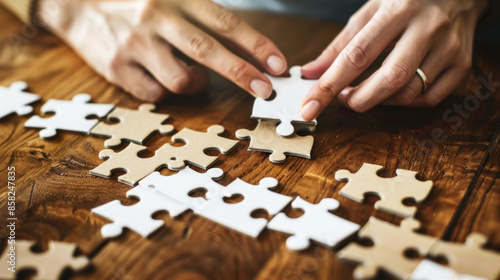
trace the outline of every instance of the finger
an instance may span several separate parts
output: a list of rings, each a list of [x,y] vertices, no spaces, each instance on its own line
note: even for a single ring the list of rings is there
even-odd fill
[[[171,44],[188,56],[199,63],[217,72],[242,88],[255,96],[266,98],[270,96],[272,92],[272,86],[269,80],[265,75],[252,65],[229,51],[213,38],[188,22],[180,18],[169,18],[167,23],[163,24],[158,24],[158,33]]]
[[[258,32],[236,15],[226,9],[211,1],[201,0],[196,0],[196,9],[193,9],[193,1],[181,1],[183,5],[182,9],[187,15],[199,24],[206,28],[212,33],[232,42],[240,49],[244,51],[248,54],[262,67],[268,72],[275,75],[279,75],[285,72],[287,69],[286,59],[280,50],[267,38]]]
[[[415,24],[407,29],[381,67],[367,79],[365,84],[356,88],[346,100],[347,106],[353,110],[359,112],[364,112],[372,108],[383,101],[397,93],[409,83],[415,74],[417,69],[420,65],[432,46],[432,32],[422,32],[422,26],[419,24]],[[418,91],[411,94],[418,94]]]
[[[448,70],[438,77],[437,79],[422,96],[418,97],[410,106],[415,107],[433,107],[437,105],[442,101],[461,83],[463,78],[467,75],[468,71],[463,68],[459,68],[455,67]]]
[[[405,26],[403,17],[403,13],[393,13],[379,10],[374,16],[342,51],[330,67],[313,87],[305,97],[301,111],[302,117],[306,120],[311,120],[317,117],[320,113],[339,92],[347,86],[365,70],[381,53],[385,48],[394,38],[400,34]],[[308,106],[309,102],[314,102]]]
[[[191,93],[200,92],[208,86],[209,80],[208,74],[197,65],[189,66],[183,61],[173,55],[172,50],[173,49],[168,43],[158,39],[153,41],[147,55],[143,53],[134,59],[145,67],[151,75],[169,91],[176,94]]]
[[[143,101],[150,102],[160,102],[168,96],[169,92],[158,82],[152,77],[142,68],[138,66],[129,63],[120,68],[119,72],[116,74],[118,75],[117,84],[123,88],[126,91],[130,93],[135,97]]]
[[[378,8],[378,3],[374,1],[368,1],[367,3],[354,14],[353,14],[344,28],[316,59],[302,66],[302,73],[305,78],[312,79],[318,79],[328,69],[339,54],[354,37],[369,21],[373,16]]]

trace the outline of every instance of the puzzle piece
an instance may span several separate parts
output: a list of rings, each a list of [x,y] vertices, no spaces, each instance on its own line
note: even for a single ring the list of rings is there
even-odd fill
[[[307,202],[298,196],[292,203],[292,207],[296,209],[304,209],[304,214],[298,218],[290,218],[284,213],[279,213],[268,223],[268,228],[274,230],[290,234],[293,234],[285,241],[288,249],[297,251],[307,249],[310,244],[310,239],[328,247],[333,247],[346,238],[354,233],[359,229],[359,225],[339,217],[328,212],[330,210],[336,210],[339,206],[339,202],[332,198],[323,198],[320,203],[314,204]]]
[[[188,209],[188,208],[159,192],[154,188],[139,185],[127,192],[127,197],[139,198],[139,202],[130,206],[125,206],[121,204],[119,200],[115,200],[100,206],[92,209],[92,213],[112,221],[113,223],[104,225],[101,230],[102,237],[111,238],[119,236],[122,232],[124,227],[130,229],[138,233],[144,237],[147,237],[163,225],[163,221],[154,219],[153,220],[152,215],[157,212],[162,210],[167,211],[171,217],[175,217]]]
[[[141,104],[137,110],[122,108],[116,108],[108,115],[108,119],[115,119],[119,120],[119,124],[107,124],[102,122],[97,124],[90,132],[91,135],[95,135],[111,137],[112,138],[105,141],[105,146],[111,148],[119,146],[122,142],[122,140],[128,140],[141,145],[158,130],[162,134],[170,134],[175,128],[171,125],[161,124],[168,119],[170,115],[151,112],[155,109],[155,105],[151,104]]]
[[[412,274],[409,279],[412,280],[487,280],[487,279],[480,277],[469,275],[459,274],[452,269],[448,267],[441,265],[429,260],[423,259],[419,264]]]
[[[371,217],[366,224],[358,233],[359,238],[370,238],[373,242],[373,246],[369,247],[365,247],[354,243],[348,245],[338,253],[340,259],[361,263],[354,271],[354,277],[357,279],[367,279],[375,277],[378,269],[382,269],[394,276],[400,279],[404,279],[408,278],[420,262],[420,258],[406,258],[404,252],[409,249],[416,250],[422,256],[426,255],[438,239],[433,237],[413,232],[420,227],[420,223],[416,220],[412,219],[406,219],[402,221],[400,227],[378,219]]]
[[[259,181],[259,185],[251,185],[239,179],[235,180],[226,187],[221,187],[221,192],[207,192],[207,201],[201,197],[197,198],[199,207],[192,210],[198,215],[249,236],[256,238],[266,226],[267,220],[263,218],[254,218],[250,215],[257,210],[266,210],[269,215],[275,215],[291,202],[292,198],[270,191],[279,184],[275,178],[265,178]],[[243,200],[236,203],[226,203],[222,198],[234,196],[232,195],[239,195],[243,196]]]
[[[240,139],[250,139],[250,142],[248,150],[266,152],[271,154],[269,157],[270,161],[274,163],[283,163],[286,159],[286,155],[301,157],[310,159],[312,155],[310,155],[314,140],[313,136],[309,135],[305,136],[300,136],[294,133],[291,137],[285,138],[278,135],[275,133],[276,125],[279,121],[275,120],[258,120],[258,126],[252,131],[245,129],[240,129],[236,131],[236,137]],[[314,130],[311,125],[303,126],[305,129]]]
[[[488,279],[498,279],[500,276],[500,254],[493,251],[482,249],[487,240],[485,236],[479,233],[472,233],[467,236],[465,244],[442,241],[438,241],[429,253],[432,256],[444,256],[448,261],[448,265],[453,269],[459,273],[479,276]]]
[[[107,160],[97,167],[90,171],[90,174],[107,178],[111,177],[111,172],[116,171],[125,171],[128,173],[117,178],[119,181],[133,186],[140,180],[156,170],[165,166],[173,170],[179,170],[185,167],[185,162],[189,163],[201,168],[206,169],[215,163],[218,158],[215,156],[208,156],[203,152],[212,149],[217,149],[223,153],[227,153],[235,147],[238,141],[217,136],[225,130],[221,125],[214,125],[210,127],[206,133],[194,131],[186,128],[173,136],[173,140],[182,140],[186,142],[186,145],[179,147],[174,147],[168,144],[164,145],[156,151],[154,156],[149,158],[139,158],[137,155],[145,151],[146,147],[131,143],[123,150],[117,154],[113,150],[107,149],[100,152],[99,157]]]
[[[83,269],[89,264],[89,260],[85,256],[75,257],[73,255],[77,245],[75,244],[53,241],[48,242],[48,250],[42,253],[34,252],[30,249],[35,245],[34,241],[19,240],[14,243],[16,244],[8,245],[7,248],[15,246],[15,273],[8,270],[10,258],[9,251],[3,253],[0,262],[0,279],[17,279],[16,276],[20,271],[27,269],[32,269],[36,270],[36,274],[32,279],[41,280],[49,280],[58,279],[65,268],[69,267],[76,271]]]
[[[300,106],[305,96],[317,81],[315,80],[307,80],[301,78],[301,66],[293,66],[290,70],[291,77],[276,77],[267,75],[271,82],[276,93],[276,96],[273,100],[267,101],[261,98],[256,98],[255,100],[251,117],[253,118],[274,119],[280,120],[281,122],[276,129],[277,134],[284,137],[292,136],[294,132],[293,122],[316,124],[316,120],[308,122],[303,119],[300,113]]]
[[[78,94],[73,97],[72,101],[50,99],[42,106],[41,110],[43,113],[56,112],[54,116],[46,118],[42,118],[38,116],[33,116],[23,125],[28,128],[43,128],[40,132],[40,138],[50,138],[56,136],[58,130],[65,130],[75,132],[79,132],[88,134],[93,127],[99,122],[95,119],[85,119],[90,116],[105,117],[115,106],[111,104],[91,104],[87,103],[91,100],[91,96],[87,94]]]
[[[164,176],[157,172],[152,173],[140,181],[139,185],[150,187],[154,187],[157,191],[169,197],[190,209],[197,209],[201,207],[205,204],[205,202],[201,202],[190,196],[189,195],[190,192],[201,189],[205,189],[209,195],[213,193],[214,196],[221,191],[221,186],[213,181],[222,178],[224,174],[222,170],[218,168],[212,168],[203,173],[199,173],[186,166],[184,169],[173,175],[169,176]]]
[[[413,199],[418,203],[424,200],[429,193],[432,187],[432,181],[418,181],[415,177],[418,172],[400,169],[395,170],[398,176],[391,178],[383,178],[376,175],[382,168],[382,166],[372,164],[364,163],[357,173],[352,173],[347,170],[340,170],[335,173],[335,178],[340,181],[349,181],[340,191],[340,194],[362,203],[365,194],[374,194],[380,197],[380,200],[375,203],[375,208],[406,217],[413,217],[417,209],[415,206],[407,206],[403,204],[403,200],[409,198]]]
[[[33,103],[41,98],[37,95],[32,93],[24,92],[27,88],[27,83],[20,81],[11,84],[10,87],[6,87],[0,86],[0,119],[4,117],[13,113],[16,113],[21,116],[26,115],[32,112],[33,108],[29,104]]]

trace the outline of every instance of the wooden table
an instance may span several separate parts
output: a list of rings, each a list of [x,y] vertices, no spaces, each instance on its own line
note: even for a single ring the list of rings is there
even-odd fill
[[[371,215],[399,225],[401,218],[375,210],[373,196],[361,204],[338,194],[345,183],[334,180],[334,173],[339,169],[358,170],[364,162],[382,165],[386,171],[380,176],[394,176],[397,168],[419,171],[419,179],[433,180],[434,186],[427,200],[418,206],[417,218],[423,223],[422,232],[442,239],[463,242],[470,232],[481,232],[489,238],[487,247],[500,252],[500,96],[500,58],[497,46],[477,46],[474,59],[474,70],[455,94],[436,108],[420,109],[380,107],[363,114],[354,113],[333,103],[320,118],[311,160],[289,157],[284,164],[272,164],[265,153],[247,151],[248,141],[244,141],[229,155],[219,155],[220,162],[214,165],[228,172],[222,182],[225,186],[238,177],[255,185],[263,177],[276,177],[280,184],[276,192],[295,197],[299,195],[310,202],[317,203],[323,198],[331,197],[340,201],[339,216],[363,225]],[[90,209],[116,199],[130,205],[135,201],[124,197],[130,187],[114,179],[104,179],[90,175],[88,171],[101,163],[97,153],[104,148],[102,138],[64,132],[53,140],[40,140],[37,130],[22,128],[28,117],[13,115],[0,121],[1,157],[0,173],[2,180],[0,210],[1,221],[6,221],[6,179],[8,166],[16,167],[17,239],[38,240],[42,251],[50,239],[78,243],[80,253],[92,259],[93,267],[77,274],[64,274],[75,279],[351,279],[355,265],[338,260],[336,254],[341,248],[330,250],[315,245],[303,253],[289,252],[285,246],[286,236],[266,229],[258,239],[252,239],[189,213],[173,220],[166,213],[155,216],[165,221],[165,226],[148,239],[130,231],[113,240],[104,240],[99,230],[107,221],[90,213]],[[0,85],[7,85],[16,80],[28,81],[31,91],[40,94],[44,102],[50,98],[69,99],[76,93],[88,92],[96,103],[112,103],[119,107],[136,108],[140,103],[107,82],[93,71],[69,48],[53,35],[43,31],[30,31],[5,10],[0,7]],[[234,132],[240,128],[253,129],[257,122],[249,118],[253,99],[234,85],[217,77],[205,97],[175,97],[159,105],[158,111],[172,115],[171,122],[179,130],[184,127],[202,131],[212,124],[223,124],[229,138],[235,139]],[[291,65],[300,65],[315,57],[341,29],[341,25],[300,18],[246,12],[243,17],[271,39],[283,50]],[[170,136],[157,135],[146,143],[151,151],[170,141]],[[460,104],[465,108],[461,115],[447,112]],[[490,93],[483,101],[473,97],[478,87],[483,95]],[[5,248],[6,227],[1,225],[2,248]],[[25,38],[20,44],[11,44],[13,36]],[[35,105],[35,113],[39,115],[42,102]],[[288,207],[285,211],[292,216],[299,214]],[[381,273],[380,278],[388,278],[387,274]],[[166,169],[161,174],[173,174]]]

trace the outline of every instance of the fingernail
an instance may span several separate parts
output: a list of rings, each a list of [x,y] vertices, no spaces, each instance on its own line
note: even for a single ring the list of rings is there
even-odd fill
[[[351,90],[350,88],[346,88],[342,90],[339,94],[339,95],[344,96],[344,97],[348,95]]]
[[[275,55],[270,55],[267,60],[267,63],[270,69],[275,73],[279,74],[283,73],[286,69],[285,70],[286,65],[282,58],[279,57]]]
[[[251,81],[250,86],[251,90],[258,96],[265,99],[269,97],[271,95],[272,91],[272,87],[262,80],[256,79],[255,79]]]
[[[310,101],[303,106],[301,110],[301,117],[307,121],[314,119],[319,113],[320,107],[321,107],[319,102],[317,100],[314,100]]]

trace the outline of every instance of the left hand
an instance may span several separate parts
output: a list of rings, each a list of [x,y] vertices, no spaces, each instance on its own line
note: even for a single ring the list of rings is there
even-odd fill
[[[402,105],[430,107],[438,104],[453,91],[467,74],[471,65],[474,34],[476,24],[487,4],[485,0],[370,0],[358,12],[353,15],[343,30],[323,52],[318,58],[302,67],[302,74],[307,78],[320,78],[304,99],[301,113],[304,120],[311,120],[317,117],[337,95],[340,102],[357,112],[364,112],[381,103],[389,105]],[[395,47],[378,70],[356,87],[348,87],[382,52],[390,43],[396,41]],[[424,72],[431,86],[423,93],[423,82],[416,72],[418,67]]]

